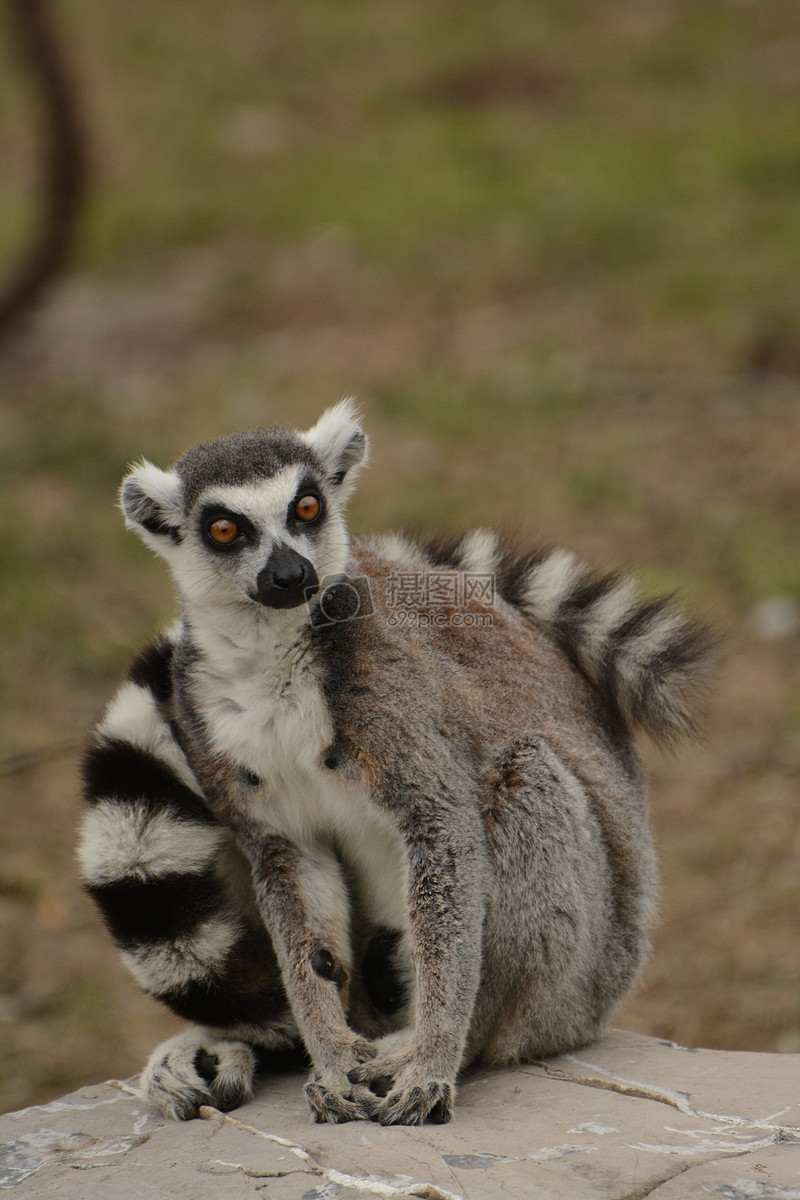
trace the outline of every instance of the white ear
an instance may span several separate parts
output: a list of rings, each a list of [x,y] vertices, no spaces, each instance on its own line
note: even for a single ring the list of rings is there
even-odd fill
[[[120,491],[120,502],[125,518],[127,527],[138,533],[148,545],[157,551],[161,550],[165,542],[179,540],[180,525],[183,517],[182,491],[179,476],[173,471],[164,472],[146,460],[142,461],[132,468],[123,480]]]
[[[362,429],[355,402],[349,398],[341,401],[324,412],[315,426],[302,436],[324,464],[330,482],[338,487],[349,473],[351,482],[355,473],[354,469],[365,464],[368,451],[368,441]]]

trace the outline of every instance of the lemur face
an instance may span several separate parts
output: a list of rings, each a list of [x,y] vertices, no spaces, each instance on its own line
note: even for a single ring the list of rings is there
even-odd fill
[[[308,464],[294,463],[279,469],[274,476],[239,485],[213,484],[202,490],[186,516],[184,537],[191,552],[192,569],[202,576],[209,589],[223,583],[256,603],[273,608],[294,608],[310,599],[319,588],[318,568],[324,572],[330,560],[326,543],[339,514],[336,499],[328,496],[323,475]]]
[[[349,542],[342,512],[358,466],[364,463],[367,442],[350,401],[345,401],[326,412],[314,428],[305,434],[279,429],[231,435],[193,447],[167,473],[144,461],[123,480],[121,502],[128,526],[135,529],[148,545],[168,561],[185,608],[248,607],[255,611],[297,608],[315,595],[326,576],[338,576],[345,568]]]

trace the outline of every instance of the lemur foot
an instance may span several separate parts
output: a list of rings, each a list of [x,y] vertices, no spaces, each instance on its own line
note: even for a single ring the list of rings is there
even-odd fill
[[[158,1046],[151,1056],[141,1076],[140,1089],[141,1096],[167,1116],[177,1120],[187,1120],[197,1117],[199,1106],[208,1105],[226,1111],[236,1108],[252,1096],[256,1069],[256,1056],[252,1047],[242,1041],[221,1039],[203,1028],[192,1028],[170,1039]]]

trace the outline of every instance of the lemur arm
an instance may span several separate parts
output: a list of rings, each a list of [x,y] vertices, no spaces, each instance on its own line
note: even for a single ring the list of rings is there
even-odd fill
[[[250,860],[258,905],[273,942],[294,1017],[314,1069],[305,1090],[315,1121],[337,1123],[370,1117],[376,1099],[367,1089],[349,1083],[346,1072],[376,1054],[372,1044],[352,1031],[346,1017],[348,983],[354,969],[350,939],[350,902],[342,868],[332,851],[319,848],[313,851],[298,846],[284,836],[265,830],[261,823],[248,818],[246,807],[237,804],[228,816]]]
[[[427,1119],[439,1124],[449,1121],[453,1111],[456,1077],[463,1057],[480,979],[483,925],[487,902],[487,865],[483,833],[475,805],[460,804],[442,793],[433,800],[401,785],[398,794],[389,785],[387,799],[398,815],[406,839],[408,859],[408,912],[411,950],[417,989],[415,1016],[411,1037],[400,1046],[348,1072],[350,1082],[374,1087],[387,1095],[374,1109],[373,1118],[384,1124],[421,1124]]]
[[[84,762],[85,810],[78,853],[84,880],[129,969],[144,989],[181,1016],[202,1026],[157,1049],[145,1073],[144,1091],[161,1110],[180,1117],[193,1115],[199,1103],[239,1104],[251,1088],[258,1050],[286,1049],[297,1041],[272,944],[255,907],[249,869],[231,834],[214,818],[180,747],[170,722],[172,642],[165,637],[141,654],[93,734]],[[235,1041],[251,1047],[249,1056],[240,1048],[236,1065],[224,1070]]]

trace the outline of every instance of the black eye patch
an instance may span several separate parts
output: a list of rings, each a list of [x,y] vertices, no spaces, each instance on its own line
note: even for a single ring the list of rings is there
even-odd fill
[[[240,548],[249,542],[257,541],[257,533],[252,523],[247,517],[216,505],[206,505],[199,514],[199,529],[205,545],[216,551],[227,552]]]
[[[299,486],[287,512],[287,525],[295,532],[305,531],[311,533],[323,523],[326,512],[326,505],[324,497],[320,489],[312,479],[307,478]]]

